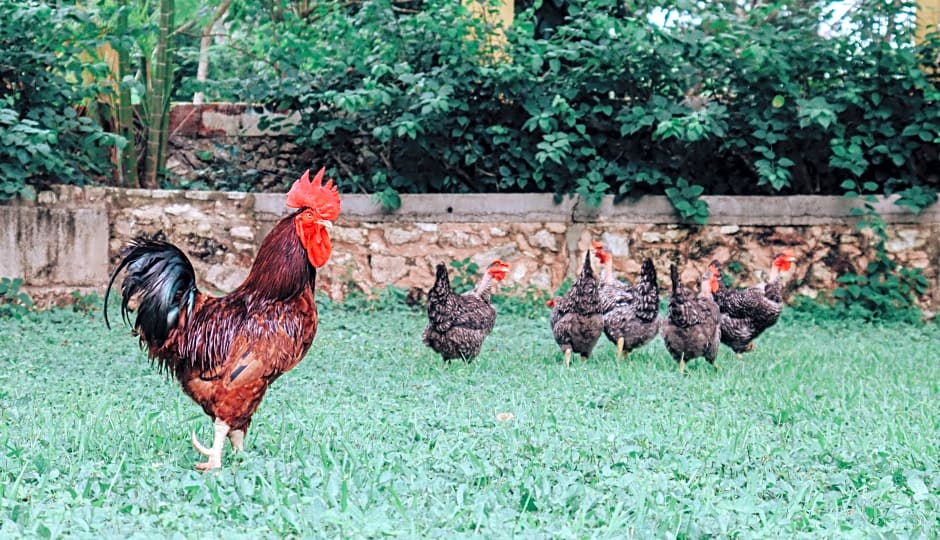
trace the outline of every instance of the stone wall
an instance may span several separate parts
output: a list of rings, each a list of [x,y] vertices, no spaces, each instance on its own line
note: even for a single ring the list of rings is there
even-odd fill
[[[680,223],[665,197],[648,197],[614,206],[608,197],[600,208],[590,208],[574,197],[553,205],[552,195],[403,195],[401,209],[385,213],[368,195],[343,195],[343,211],[333,231],[334,256],[318,275],[321,288],[333,299],[342,299],[353,287],[365,291],[390,285],[426,288],[432,284],[435,263],[468,258],[483,266],[498,256],[513,265],[506,285],[553,288],[577,271],[592,239],[603,239],[615,256],[615,270],[631,280],[637,276],[642,258],[652,256],[664,284],[670,261],[678,260],[684,281],[691,282],[712,258],[740,264],[740,283],[747,284],[764,277],[774,253],[789,246],[800,259],[790,280],[790,288],[811,296],[834,287],[838,274],[863,271],[871,254],[867,234],[857,231],[850,216],[851,202],[841,197],[705,197],[712,211],[711,224],[701,227]],[[0,276],[24,277],[32,292],[102,290],[123,246],[136,235],[162,235],[190,255],[203,289],[219,293],[233,289],[247,274],[260,241],[275,222],[287,214],[284,195],[231,192],[126,190],[61,186],[39,194],[37,201],[8,203],[0,208]],[[933,309],[940,307],[940,204],[917,216],[884,200],[879,205],[890,226],[889,252],[903,265],[924,269],[932,289],[922,301]],[[39,245],[45,255],[42,261],[29,259]],[[59,216],[60,225],[51,225],[50,216]]]

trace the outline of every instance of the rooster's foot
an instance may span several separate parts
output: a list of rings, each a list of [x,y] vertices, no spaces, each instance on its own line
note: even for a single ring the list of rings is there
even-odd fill
[[[209,470],[221,467],[221,459],[224,440],[230,430],[229,426],[223,421],[217,418],[214,422],[214,438],[212,448],[207,448],[200,443],[196,437],[195,432],[192,432],[192,442],[195,449],[209,459],[206,462],[196,463],[195,468],[199,470]]]
[[[617,348],[616,358],[618,361],[624,359],[624,337],[619,337],[616,344]]]
[[[233,452],[237,453],[244,451],[244,444],[245,430],[231,430],[228,434],[229,439],[233,448]]]

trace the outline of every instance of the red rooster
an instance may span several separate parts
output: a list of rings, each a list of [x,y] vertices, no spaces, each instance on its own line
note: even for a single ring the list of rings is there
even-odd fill
[[[212,448],[205,448],[192,433],[193,446],[209,460],[196,464],[196,469],[220,468],[224,440],[227,435],[235,452],[241,451],[250,422],[270,383],[297,365],[310,347],[316,333],[318,321],[314,293],[316,269],[324,265],[331,255],[330,230],[340,211],[341,200],[332,180],[322,185],[323,168],[311,182],[308,171],[293,185],[287,196],[287,205],[298,210],[280,221],[263,240],[247,279],[234,291],[223,297],[210,297],[197,289],[193,267],[182,251],[170,243],[138,238],[130,244],[112,275],[105,296],[104,318],[108,328],[107,297],[118,273],[127,269],[121,288],[123,319],[129,323],[130,302],[135,301],[138,309],[133,329],[151,359],[178,379],[184,391],[215,421]]]

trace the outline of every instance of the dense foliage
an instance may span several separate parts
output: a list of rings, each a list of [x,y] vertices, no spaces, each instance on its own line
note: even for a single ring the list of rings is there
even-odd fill
[[[89,62],[83,54],[95,47],[97,27],[85,11],[72,8],[57,8],[41,3],[0,0],[0,51],[4,51],[0,63],[0,200],[18,195],[30,196],[35,188],[54,183],[84,183],[110,170],[109,146],[125,142],[104,130],[97,120],[82,114],[106,88],[96,82],[107,73],[107,65]]]
[[[664,192],[687,219],[702,222],[708,214],[700,194],[842,193],[844,181],[874,182],[879,193],[902,193],[902,202],[918,209],[935,200],[940,164],[940,93],[937,88],[937,34],[913,45],[913,2],[735,3],[619,3],[613,0],[518,1],[514,24],[502,35],[459,2],[380,0],[347,3],[270,1],[176,3],[185,20],[169,32],[176,42],[174,98],[187,99],[198,89],[210,97],[246,100],[304,112],[295,140],[361,191],[380,193],[384,204],[395,206],[398,192],[534,191],[579,194],[594,203],[606,192],[622,197]],[[109,70],[99,54],[81,55],[105,39],[130,55],[132,78],[150,73],[156,24],[154,6],[124,8],[119,0],[102,0],[77,7],[0,0],[4,21],[0,42],[7,56],[0,73],[1,191],[8,196],[54,175],[57,181],[83,182],[110,169],[100,144],[124,144],[124,137],[106,137],[96,122],[79,114],[93,96],[110,92],[94,82]],[[194,82],[199,34],[213,35],[208,82]],[[144,82],[138,79],[135,103],[146,104]],[[199,29],[223,12],[224,25]]]
[[[365,191],[426,192],[526,191],[575,192],[595,202],[602,193],[630,196],[651,192],[666,193],[685,216],[702,222],[708,211],[697,197],[702,194],[842,193],[844,180],[876,182],[880,193],[901,193],[905,203],[919,207],[934,201],[940,167],[940,94],[937,87],[937,39],[913,46],[913,2],[861,2],[837,17],[825,2],[800,5],[773,3],[746,8],[737,3],[678,3],[665,10],[640,1],[625,12],[609,0],[568,0],[567,18],[548,32],[535,30],[544,12],[531,9],[518,13],[505,45],[470,36],[489,35],[484,23],[468,16],[459,2],[429,1],[416,11],[387,1],[321,5],[309,11],[260,9],[237,15],[264,30],[241,46],[268,61],[270,78],[240,96],[305,112],[296,138]]]

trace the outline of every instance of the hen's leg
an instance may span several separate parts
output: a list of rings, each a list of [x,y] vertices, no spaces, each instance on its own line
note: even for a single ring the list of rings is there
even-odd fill
[[[570,367],[572,350],[570,348],[566,348],[564,351],[564,359],[565,367]]]
[[[685,370],[686,363],[684,358],[684,354],[680,357],[679,364],[679,370],[680,374],[684,374]]]
[[[617,343],[617,348],[616,359],[620,361],[623,357],[624,341],[624,336],[623,338],[622,336],[618,338]]]
[[[212,448],[206,448],[200,443],[196,437],[195,432],[192,432],[192,443],[196,450],[209,458],[206,463],[196,463],[195,468],[201,470],[207,470],[221,467],[221,457],[224,441],[230,430],[229,426],[225,422],[217,417],[214,422],[214,438]]]
[[[229,439],[233,448],[233,451],[236,453],[240,452],[244,450],[244,444],[245,430],[231,430],[228,434]]]

